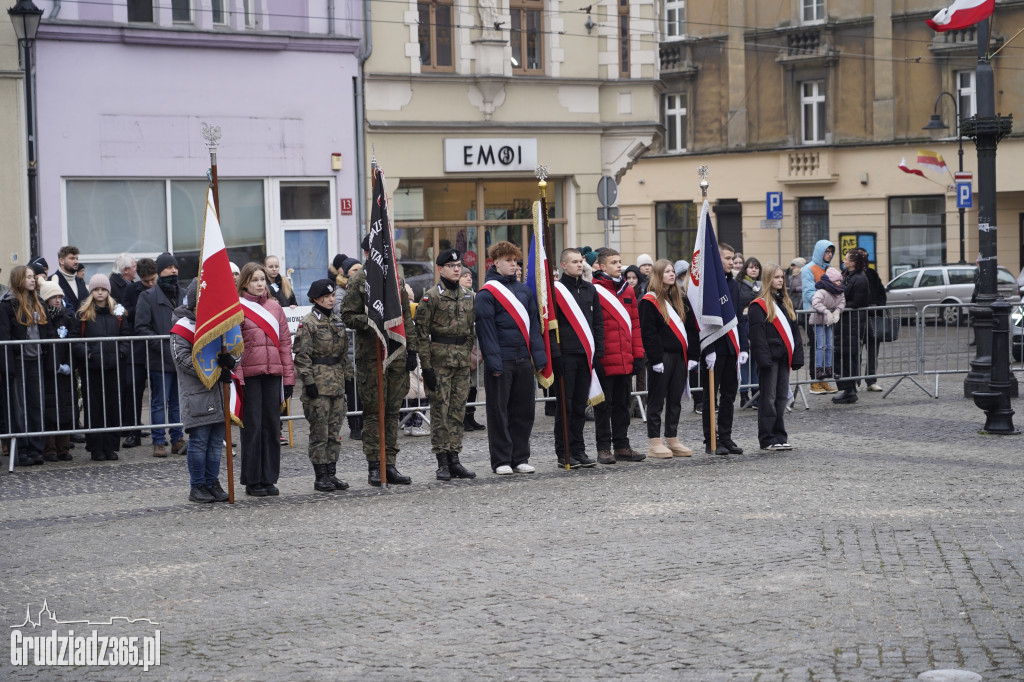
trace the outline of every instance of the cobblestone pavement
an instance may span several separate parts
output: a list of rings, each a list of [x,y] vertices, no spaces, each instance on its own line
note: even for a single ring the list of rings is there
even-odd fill
[[[550,419],[540,414],[532,440],[537,475],[495,476],[488,470],[485,431],[469,434],[464,460],[480,474],[476,481],[437,482],[428,438],[403,437],[399,466],[414,484],[382,492],[367,487],[359,449],[344,441],[339,472],[353,487],[344,493],[315,493],[299,422],[296,447],[285,449],[280,498],[239,498],[235,506],[189,504],[184,457],[155,460],[147,447],[124,451],[120,462],[88,463],[79,445],[73,461],[0,474],[0,615],[7,626],[23,623],[26,606],[47,604],[62,619],[148,618],[161,624],[161,664],[151,675],[161,679],[477,679],[908,680],[929,669],[963,668],[991,680],[1024,680],[1024,515],[1021,508],[1024,438],[978,436],[984,415],[960,396],[962,377],[949,377],[936,401],[906,382],[888,397],[862,392],[856,406],[833,406],[825,396],[808,396],[812,409],[788,416],[793,452],[766,454],[756,449],[756,411],[741,411],[734,434],[747,453],[725,459],[706,455],[566,472],[554,467]],[[12,667],[9,640],[1,645],[0,679],[138,679],[139,671],[126,668]],[[698,416],[684,410],[680,436],[697,447]],[[637,447],[646,442],[645,426],[635,419],[630,432]],[[121,636],[137,626],[115,622],[105,632]]]

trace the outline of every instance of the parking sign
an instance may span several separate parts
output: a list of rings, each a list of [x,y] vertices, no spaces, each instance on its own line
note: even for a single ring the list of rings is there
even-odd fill
[[[766,218],[769,220],[781,220],[783,217],[783,210],[782,206],[783,192],[767,192],[766,197]]]
[[[971,182],[957,182],[957,208],[972,208],[973,206],[972,186]]]

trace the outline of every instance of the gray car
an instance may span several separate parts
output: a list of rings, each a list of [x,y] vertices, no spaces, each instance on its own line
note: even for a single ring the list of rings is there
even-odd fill
[[[912,269],[902,273],[886,285],[888,305],[914,304],[919,312],[930,304],[959,304],[970,303],[974,291],[976,266],[962,264],[928,266]],[[1021,302],[1015,278],[1006,268],[998,267],[997,272],[997,288],[1007,302],[1014,304]],[[962,308],[951,307],[940,310],[943,322],[951,325],[960,322],[965,312]]]

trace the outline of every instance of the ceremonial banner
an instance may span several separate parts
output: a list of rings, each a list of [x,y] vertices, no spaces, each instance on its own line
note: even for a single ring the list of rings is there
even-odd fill
[[[983,21],[994,12],[995,0],[956,0],[948,8],[939,11],[932,19],[926,21],[929,27],[938,32],[943,32],[962,29]]]
[[[709,204],[705,199],[701,212],[689,274],[690,280],[687,296],[699,329],[702,350],[710,346],[719,338],[729,335],[738,352],[737,318],[734,303],[730,298],[728,287],[719,249],[710,217]]]
[[[378,167],[374,172],[373,195],[369,236],[369,250],[364,266],[366,278],[366,312],[368,325],[375,331],[384,347],[383,360],[384,370],[407,345],[407,330],[405,329],[399,288],[397,267],[393,247],[393,236],[386,196],[384,176]]]
[[[538,382],[542,388],[549,388],[553,382],[553,372],[551,356],[551,344],[549,332],[558,328],[551,293],[550,271],[548,264],[543,236],[546,218],[541,207],[541,201],[533,203],[533,215],[534,219],[533,234],[526,264],[525,283],[534,290],[536,296],[547,363],[544,370],[535,372]]]

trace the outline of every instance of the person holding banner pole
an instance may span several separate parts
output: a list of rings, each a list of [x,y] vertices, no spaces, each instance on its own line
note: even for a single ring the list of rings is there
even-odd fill
[[[767,264],[764,269],[761,293],[751,303],[748,310],[750,353],[757,369],[759,382],[758,427],[759,446],[764,450],[792,450],[784,424],[784,417],[789,399],[789,372],[799,370],[803,365],[804,357],[800,329],[791,300],[786,291],[786,278],[783,269],[775,264]]]

